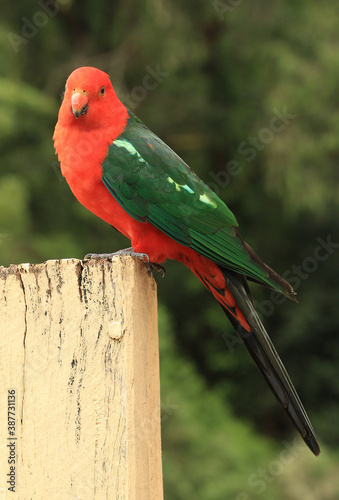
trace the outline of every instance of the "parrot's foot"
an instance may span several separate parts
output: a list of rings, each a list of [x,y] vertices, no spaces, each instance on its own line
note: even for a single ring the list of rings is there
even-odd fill
[[[149,256],[145,253],[138,253],[134,251],[133,247],[123,249],[113,253],[103,253],[101,254],[89,253],[85,255],[84,260],[88,260],[93,259],[98,260],[107,259],[111,259],[116,256],[122,256],[122,255],[135,257],[139,258],[144,261],[146,260],[148,264],[149,262]]]
[[[154,268],[159,272],[161,271],[163,273],[162,276],[163,278],[165,276],[166,272],[165,268],[159,264],[150,262],[149,256],[145,253],[134,252],[133,246],[129,248],[123,249],[113,253],[103,253],[101,254],[89,253],[85,255],[84,260],[88,260],[92,259],[99,260],[107,259],[111,259],[115,256],[122,256],[122,255],[135,257],[139,258],[143,261],[146,261],[146,265],[150,274]]]

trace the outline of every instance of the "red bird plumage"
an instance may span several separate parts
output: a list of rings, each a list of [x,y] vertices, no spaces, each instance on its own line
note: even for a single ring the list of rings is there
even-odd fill
[[[63,174],[76,198],[88,209],[130,239],[135,252],[147,254],[150,263],[161,264],[167,259],[177,260],[185,264],[214,295],[241,337],[268,384],[314,454],[319,454],[319,448],[310,422],[294,388],[254,308],[254,304],[246,282],[247,278],[274,288],[293,299],[295,295],[291,286],[264,263],[243,240],[238,232],[236,219],[226,206],[189,168],[173,151],[148,129],[119,101],[110,82],[108,75],[96,68],[84,67],[74,71],[67,80],[65,92],[53,138]]]

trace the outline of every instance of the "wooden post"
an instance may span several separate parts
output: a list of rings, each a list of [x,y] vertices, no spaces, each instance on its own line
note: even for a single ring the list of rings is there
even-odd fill
[[[156,287],[141,261],[128,257],[117,257],[110,261],[94,261],[84,262],[73,259],[48,262],[36,265],[24,264],[0,269],[0,497],[6,499],[66,499],[163,500],[160,430],[160,403]]]

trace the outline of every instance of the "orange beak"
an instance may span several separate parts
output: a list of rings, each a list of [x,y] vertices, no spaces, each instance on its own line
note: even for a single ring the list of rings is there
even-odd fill
[[[86,114],[86,113],[88,109],[88,98],[86,94],[86,93],[78,91],[77,91],[72,94],[71,101],[71,105],[72,111],[76,119],[80,116]]]

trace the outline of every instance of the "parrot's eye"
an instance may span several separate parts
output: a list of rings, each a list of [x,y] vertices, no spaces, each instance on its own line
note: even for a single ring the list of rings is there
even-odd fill
[[[100,94],[101,96],[105,95],[105,86],[104,86],[103,87],[102,86],[100,90]]]

